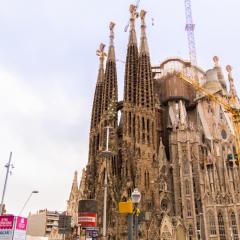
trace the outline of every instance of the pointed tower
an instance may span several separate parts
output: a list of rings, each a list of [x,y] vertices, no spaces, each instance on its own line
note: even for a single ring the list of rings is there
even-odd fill
[[[88,178],[87,184],[91,185],[95,185],[94,184],[97,168],[97,162],[96,157],[99,151],[101,146],[100,144],[101,128],[100,129],[101,112],[103,100],[102,101],[104,82],[104,60],[106,56],[106,53],[104,52],[105,44],[101,43],[99,48],[96,53],[99,58],[99,62],[100,60],[99,66],[97,80],[94,97],[92,111],[91,124],[90,128],[89,145],[89,155],[88,164],[86,170],[86,175],[87,175],[89,179]],[[92,189],[92,191],[88,193],[90,198],[94,196],[94,189]]]
[[[99,48],[96,53],[99,58],[100,62],[99,65],[97,81],[95,91],[92,110],[91,124],[90,131],[89,153],[89,161],[91,162],[95,157],[100,147],[100,131],[99,126],[101,118],[101,114],[102,100],[104,76],[104,60],[106,56],[106,53],[104,52],[105,44],[101,43]]]
[[[136,104],[135,116],[136,118],[136,129],[135,133],[136,137],[135,151],[136,153],[134,163],[134,185],[139,189],[143,196],[142,204],[142,208],[145,211],[152,211],[149,209],[154,209],[159,206],[159,194],[157,194],[159,185],[151,184],[158,181],[158,168],[156,168],[156,146],[155,142],[156,134],[155,109],[153,91],[153,82],[151,68],[150,57],[145,29],[146,29],[145,20],[146,11],[142,10],[140,14],[141,20],[141,36],[138,63],[137,79]]]
[[[128,45],[127,52],[125,70],[124,93],[124,101],[123,116],[124,120],[123,133],[123,139],[128,142],[131,146],[135,141],[135,119],[134,108],[136,105],[136,93],[137,75],[138,57],[137,36],[136,38],[135,24],[136,16],[137,18],[136,6],[130,4],[130,28]]]
[[[79,194],[78,181],[77,176],[78,174],[76,170],[74,173],[73,183],[72,181],[72,186],[68,202],[67,203],[67,214],[71,216],[72,216],[72,227],[76,225],[77,227],[78,221],[78,216],[77,214]]]
[[[132,5],[130,5],[130,15],[131,13],[130,22],[130,28],[128,45],[125,69],[125,73],[124,92],[124,103],[132,105],[136,103],[136,89],[137,73],[138,57],[137,36],[136,38],[135,24],[136,16],[137,18],[136,6]]]
[[[153,82],[151,68],[150,57],[147,40],[145,29],[146,29],[145,18],[146,13],[143,9],[140,14],[141,18],[141,35],[139,57],[138,61],[137,84],[137,94],[136,98],[138,113],[137,120],[136,139],[138,144],[145,145],[150,145],[155,147],[155,126],[154,121],[155,117],[154,110],[154,101],[153,86]]]
[[[127,49],[126,63],[125,67],[124,88],[124,98],[123,105],[122,114],[121,118],[123,123],[122,126],[122,130],[123,144],[121,145],[123,158],[122,169],[123,187],[122,192],[126,191],[126,185],[128,185],[128,191],[130,194],[133,187],[133,174],[134,170],[135,148],[135,127],[136,123],[135,118],[136,96],[137,75],[138,59],[138,50],[136,33],[135,26],[135,21],[137,17],[136,6],[131,4],[129,9],[130,13],[130,23],[129,37]]]
[[[101,116],[101,121],[100,126],[101,130],[101,137],[100,141],[101,147],[101,151],[104,151],[106,148],[106,127],[109,126],[110,128],[110,135],[109,148],[111,152],[116,150],[114,146],[116,137],[117,127],[117,113],[118,91],[117,77],[116,60],[115,56],[114,37],[114,29],[115,23],[111,22],[110,23],[109,27],[110,31],[110,42],[109,46],[107,59],[105,73],[104,77],[102,97]]]
[[[99,56],[100,63],[99,65],[97,81],[95,91],[93,105],[91,123],[91,131],[94,131],[95,127],[96,128],[100,121],[101,115],[102,96],[103,87],[104,73],[104,60],[106,56],[106,54],[104,51],[105,45],[102,43],[101,43],[99,48],[96,52],[97,56]]]
[[[140,14],[141,18],[141,33],[140,48],[138,65],[138,69],[137,80],[138,78],[137,87],[137,103],[139,107],[143,107],[149,109],[153,109],[154,105],[153,88],[153,82],[151,68],[150,57],[146,33],[145,28],[146,30],[145,19],[146,11],[142,10]]]
[[[103,92],[102,99],[103,97],[102,110],[103,118],[107,118],[110,103],[117,102],[118,98],[117,74],[116,65],[115,53],[114,40],[114,29],[115,23],[111,22],[109,27],[110,31],[110,42],[108,51],[108,55],[106,65],[103,88]]]

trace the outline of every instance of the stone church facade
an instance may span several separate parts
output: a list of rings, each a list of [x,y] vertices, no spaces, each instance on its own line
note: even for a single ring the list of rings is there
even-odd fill
[[[118,203],[124,199],[129,199],[134,188],[138,188],[142,196],[139,206],[141,211],[141,219],[139,233],[139,239],[187,239],[240,240],[240,171],[237,157],[235,153],[234,132],[231,116],[219,105],[196,90],[181,79],[179,73],[189,74],[206,89],[216,96],[227,102],[234,96],[237,100],[231,69],[228,68],[229,91],[218,57],[214,57],[214,67],[206,71],[180,58],[170,58],[157,65],[152,65],[146,36],[145,11],[141,11],[140,45],[137,40],[135,23],[138,15],[135,6],[130,6],[129,37],[125,64],[124,93],[123,100],[118,100],[118,86],[114,38],[114,23],[110,23],[110,42],[107,55],[104,51],[105,46],[101,44],[97,54],[100,60],[97,80],[93,103],[89,142],[89,157],[84,176],[84,184],[81,188],[81,199],[98,199],[98,225],[101,231],[103,217],[104,178],[107,167],[108,176],[107,217],[107,227],[108,239],[127,239],[127,217],[118,213]],[[110,127],[109,149],[112,155],[108,156],[102,154],[106,148],[106,126]],[[77,192],[76,186],[72,188]],[[71,196],[75,199],[80,197]]]

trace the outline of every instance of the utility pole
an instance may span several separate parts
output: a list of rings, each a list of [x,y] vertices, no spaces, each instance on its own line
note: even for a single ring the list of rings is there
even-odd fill
[[[8,178],[10,171],[11,168],[13,168],[13,165],[11,163],[12,156],[12,152],[10,152],[9,160],[7,164],[5,166],[7,169],[5,180],[4,185],[2,196],[0,208],[0,215],[4,214],[3,213],[3,207],[5,194],[7,185]]]

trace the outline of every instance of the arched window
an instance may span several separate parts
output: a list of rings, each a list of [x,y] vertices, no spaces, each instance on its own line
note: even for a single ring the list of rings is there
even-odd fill
[[[235,214],[232,210],[230,217],[231,226],[232,232],[233,240],[239,240],[238,233],[236,218]]]
[[[183,163],[183,171],[185,175],[188,175],[189,173],[189,164],[187,160],[186,159]]]
[[[187,211],[187,217],[191,217],[192,215],[191,205],[190,200],[187,200],[187,205],[186,203]]]
[[[185,193],[186,195],[190,195],[190,185],[188,180],[186,180],[185,183]]]
[[[218,215],[218,220],[219,230],[220,240],[226,240],[226,236],[224,222],[223,216],[221,212],[219,212]]]
[[[213,213],[212,212],[208,212],[208,222],[209,234],[211,235],[215,235],[217,234],[216,231],[215,218]]]

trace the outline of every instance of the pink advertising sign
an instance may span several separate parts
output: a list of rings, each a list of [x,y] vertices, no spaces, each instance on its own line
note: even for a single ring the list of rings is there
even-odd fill
[[[25,240],[26,238],[26,234],[27,222],[27,218],[19,217],[20,216],[16,217],[15,227],[14,231],[13,240]]]
[[[21,230],[26,231],[27,223],[27,218],[19,217],[18,216],[16,220],[16,224],[15,227],[16,225],[15,229],[17,230]]]
[[[14,216],[10,215],[4,215],[0,216],[0,240],[12,240],[13,233],[14,221]]]

